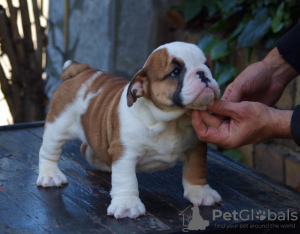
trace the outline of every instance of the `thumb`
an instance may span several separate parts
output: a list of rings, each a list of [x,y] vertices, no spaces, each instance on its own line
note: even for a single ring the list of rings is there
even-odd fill
[[[230,117],[235,117],[236,115],[236,110],[238,107],[239,103],[235,103],[221,100],[215,100],[213,105],[211,106],[207,106],[207,110],[219,115]]]
[[[242,90],[241,88],[237,87],[236,83],[232,82],[234,83],[229,84],[226,89],[221,99],[225,101],[234,102],[239,102],[241,99],[242,94],[241,90]]]

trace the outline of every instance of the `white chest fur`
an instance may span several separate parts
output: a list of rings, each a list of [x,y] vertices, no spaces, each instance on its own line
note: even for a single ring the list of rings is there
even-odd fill
[[[176,112],[164,113],[158,113],[159,111],[144,99],[139,99],[130,109],[126,104],[125,90],[122,95],[119,108],[121,125],[120,132],[121,141],[126,149],[130,149],[131,157],[137,160],[137,166],[136,170],[139,172],[151,172],[168,168],[174,166],[177,161],[183,159],[184,153],[186,150],[196,143],[197,139],[191,123],[191,117],[186,115],[184,110],[180,110]]]

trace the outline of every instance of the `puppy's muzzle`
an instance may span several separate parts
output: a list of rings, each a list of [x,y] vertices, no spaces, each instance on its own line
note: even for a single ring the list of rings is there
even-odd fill
[[[206,87],[208,87],[208,83],[212,82],[209,80],[210,79],[206,77],[204,71],[199,71],[195,74],[199,75],[199,77],[201,80],[201,82],[205,83]]]

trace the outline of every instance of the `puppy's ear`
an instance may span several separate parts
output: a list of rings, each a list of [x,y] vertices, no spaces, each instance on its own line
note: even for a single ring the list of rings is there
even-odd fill
[[[142,69],[138,71],[131,81],[128,87],[127,94],[127,103],[128,107],[130,107],[132,106],[135,101],[136,103],[137,98],[139,98],[145,95],[146,89],[146,87],[148,83],[148,77],[147,77],[145,69]]]

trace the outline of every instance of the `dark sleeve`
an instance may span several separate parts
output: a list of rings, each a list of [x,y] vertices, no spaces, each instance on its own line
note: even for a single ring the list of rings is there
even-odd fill
[[[295,109],[292,115],[291,124],[291,131],[293,139],[294,140],[296,144],[300,146],[300,105],[298,105]]]
[[[279,51],[279,52],[286,61],[300,73],[300,19],[297,24],[277,41],[277,47]]]

